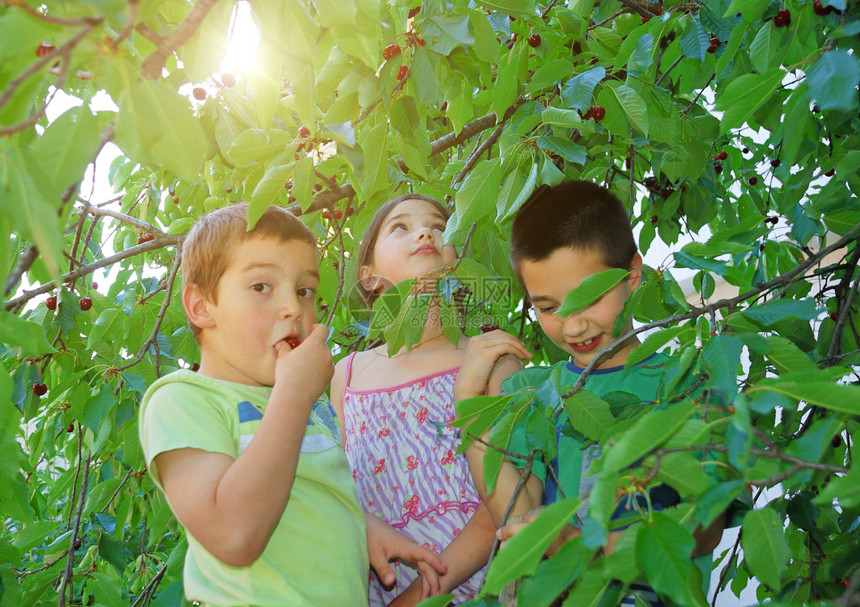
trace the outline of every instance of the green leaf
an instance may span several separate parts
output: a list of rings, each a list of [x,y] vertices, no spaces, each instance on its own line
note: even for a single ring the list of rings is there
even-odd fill
[[[773,299],[764,304],[748,308],[742,312],[744,316],[766,327],[771,327],[788,317],[798,318],[804,320],[811,320],[820,314],[813,299],[794,300],[790,299]]]
[[[592,392],[585,390],[580,390],[572,396],[565,400],[565,406],[574,428],[588,438],[594,440],[600,440],[607,431],[611,428],[615,421],[610,411],[609,404]]]
[[[778,66],[763,74],[746,74],[731,81],[724,90],[719,90],[716,100],[716,109],[724,112],[720,125],[720,133],[726,133],[729,129],[742,126],[753,114],[769,100],[779,87],[785,74]]]
[[[485,596],[489,593],[497,594],[504,584],[520,577],[534,574],[548,546],[573,516],[581,503],[575,498],[568,498],[545,507],[535,520],[510,539],[497,555],[488,571],[485,583],[479,596]]]
[[[606,69],[602,67],[595,67],[570,79],[565,85],[562,91],[562,97],[565,107],[586,111],[591,106],[595,87],[606,77]]]
[[[768,379],[762,381],[757,385],[747,390],[750,395],[760,391],[773,391],[810,404],[822,407],[831,411],[853,415],[860,415],[860,386],[837,384],[820,381],[808,381],[804,382],[778,379]]]
[[[814,503],[823,507],[829,507],[836,501],[841,508],[852,509],[856,510],[860,503],[860,467],[856,463],[848,470],[847,474],[839,476],[834,476],[830,483],[828,483],[820,495],[813,500]]]
[[[708,477],[703,469],[702,463],[691,453],[668,453],[661,461],[657,478],[676,489],[682,497],[700,494],[709,487]]]
[[[780,576],[788,560],[790,553],[787,543],[782,521],[778,514],[770,506],[762,509],[749,511],[744,517],[741,543],[744,553],[744,559],[752,574],[774,590],[781,588]]]
[[[821,109],[831,109],[847,112],[854,111],[858,106],[857,93],[857,88],[860,81],[860,65],[855,54],[851,54],[846,50],[830,50],[822,55],[810,67],[807,72],[807,81],[810,95]]]
[[[733,0],[722,17],[728,17],[740,12],[745,22],[751,22],[758,21],[763,15],[766,9],[769,4],[769,0]]]
[[[683,401],[661,409],[648,408],[645,414],[639,418],[633,426],[626,430],[622,436],[618,437],[617,443],[606,451],[603,457],[603,473],[608,474],[618,472],[650,451],[658,447],[682,426],[697,407],[696,403],[689,401]]]
[[[87,347],[91,349],[102,343],[103,338],[110,340],[124,340],[127,334],[127,327],[129,319],[124,310],[117,308],[107,308],[101,312],[92,327],[87,337]]]
[[[782,38],[782,28],[777,28],[772,21],[767,21],[758,31],[750,47],[750,59],[755,70],[760,73],[764,73],[773,66],[774,61],[781,46]]]
[[[622,85],[612,88],[615,95],[624,112],[632,125],[647,136],[649,132],[649,128],[648,109],[643,99],[637,93],[634,89],[626,85]]]
[[[361,173],[361,186],[362,194],[368,197],[377,191],[383,188],[387,178],[388,170],[387,127],[386,123],[379,123],[366,132],[361,134],[358,138],[364,157],[364,162]]]
[[[648,336],[642,344],[637,347],[629,354],[625,363],[625,368],[628,368],[647,358],[658,351],[681,334],[690,331],[695,331],[689,327],[679,327],[669,327],[653,333]]]
[[[477,4],[487,8],[514,16],[527,16],[534,15],[535,9],[535,4],[534,0],[480,0]]]
[[[627,270],[615,268],[590,275],[564,297],[561,305],[555,314],[561,317],[565,317],[590,305],[605,295],[629,275]]]
[[[582,120],[576,110],[570,110],[553,107],[548,107],[541,113],[542,123],[569,128],[576,128],[582,124]]]
[[[47,340],[43,328],[33,322],[28,321],[8,312],[0,310],[0,342],[9,346],[20,346],[25,353],[35,355],[57,351]]]
[[[497,158],[489,161],[479,162],[469,174],[462,186],[455,196],[455,204],[459,225],[468,226],[486,216],[491,215],[495,208],[501,181],[501,160]]]
[[[50,185],[50,191],[57,196],[67,187],[82,180],[87,166],[92,160],[100,145],[100,135],[97,121],[86,105],[68,110],[55,120],[45,129],[44,134],[35,141],[31,148],[34,155],[38,158],[47,181],[46,186]]]
[[[545,88],[550,88],[556,86],[560,81],[574,70],[574,65],[569,61],[565,59],[557,59],[540,66],[535,72],[526,87],[526,91],[533,94]]]
[[[638,527],[636,541],[636,552],[638,560],[645,572],[649,583],[657,592],[668,597],[680,604],[689,604],[687,593],[687,581],[691,575],[693,566],[689,556],[695,546],[695,541],[689,531],[663,513],[651,512],[649,521],[641,523]]]
[[[519,85],[519,66],[518,53],[511,53],[500,63],[495,83],[492,90],[493,108],[498,120],[501,121],[507,111],[513,104],[517,96]]]
[[[185,179],[194,180],[201,169],[203,159],[210,147],[199,120],[195,119],[188,104],[188,99],[180,95],[164,81],[143,80],[125,91],[118,103],[120,110],[115,123],[115,141],[128,156],[155,167],[160,166],[168,169]]]

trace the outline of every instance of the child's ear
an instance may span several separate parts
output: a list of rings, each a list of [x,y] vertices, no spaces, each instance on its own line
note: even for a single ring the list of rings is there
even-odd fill
[[[637,252],[634,256],[630,266],[630,273],[628,277],[629,287],[631,292],[641,284],[642,276],[642,269],[643,261],[641,255]]]
[[[359,281],[363,289],[369,292],[375,292],[383,288],[384,285],[382,277],[373,273],[371,267],[367,265],[362,265],[359,269]]]
[[[194,325],[202,329],[214,327],[215,322],[210,310],[210,304],[197,284],[189,284],[184,289],[182,293],[182,301],[189,321]]]

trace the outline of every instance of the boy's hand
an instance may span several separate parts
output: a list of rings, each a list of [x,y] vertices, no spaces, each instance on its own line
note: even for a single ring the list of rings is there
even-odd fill
[[[279,342],[276,346],[277,358],[275,376],[275,384],[289,386],[290,391],[298,397],[314,402],[328,387],[334,372],[331,353],[325,342],[328,336],[328,328],[321,324],[314,324],[313,329],[309,335],[293,350],[284,342]]]
[[[376,516],[365,513],[370,564],[384,586],[391,587],[396,581],[396,575],[389,562],[396,560],[418,570],[420,575],[416,582],[421,584],[421,600],[429,596],[439,594],[440,588],[439,576],[447,573],[447,566],[436,554],[397,531]]]
[[[514,356],[520,361],[531,359],[532,355],[526,346],[517,338],[502,330],[496,330],[470,338],[454,388],[454,401],[486,394],[489,381],[495,367],[505,356]]]

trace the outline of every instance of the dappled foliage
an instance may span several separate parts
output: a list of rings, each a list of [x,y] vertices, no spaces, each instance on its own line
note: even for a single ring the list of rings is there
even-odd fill
[[[553,456],[553,415],[565,406],[583,438],[601,443],[606,453],[586,534],[545,563],[535,548],[576,509],[565,501],[497,555],[478,604],[490,604],[508,580],[535,575],[519,587],[521,605],[544,605],[575,581],[569,604],[612,602],[637,575],[682,605],[705,605],[686,554],[694,526],[711,520],[747,488],[755,500],[735,547],[719,556],[720,590],[738,593],[755,577],[759,597],[790,603],[830,600],[856,606],[860,575],[860,469],[852,460],[860,406],[857,296],[860,227],[858,14],[845,0],[712,0],[705,2],[618,0],[423,0],[308,0],[91,2],[6,0],[0,6],[0,271],[5,286],[0,345],[0,604],[180,605],[184,536],[147,474],[137,439],[137,405],[145,387],[161,374],[194,366],[198,355],[177,295],[182,236],[200,213],[243,199],[256,217],[270,204],[288,205],[318,235],[321,254],[320,317],[334,329],[331,343],[338,357],[384,337],[393,348],[416,340],[427,298],[402,287],[385,299],[386,322],[370,323],[354,288],[356,244],[375,209],[392,196],[416,191],[449,201],[455,211],[446,236],[465,253],[454,273],[470,291],[443,286],[447,327],[474,333],[490,322],[519,335],[545,363],[562,358],[534,323],[507,261],[508,220],[538,186],[576,177],[605,183],[627,202],[643,253],[659,238],[674,250],[634,294],[626,312],[651,331],[637,354],[671,352],[663,396],[672,414],[649,422],[618,393],[605,400],[557,381],[531,393],[465,403],[464,420],[486,429],[500,415],[492,440],[502,445],[516,422]],[[677,488],[685,503],[631,529],[612,557],[598,557],[615,503],[659,480]],[[248,8],[261,34],[254,69],[221,69],[235,10]],[[115,196],[93,188],[87,167],[114,145],[121,151],[107,171]],[[46,112],[58,89],[82,101],[48,123]],[[690,298],[670,272],[680,267],[693,276]],[[719,482],[706,481],[701,458],[718,471]]]

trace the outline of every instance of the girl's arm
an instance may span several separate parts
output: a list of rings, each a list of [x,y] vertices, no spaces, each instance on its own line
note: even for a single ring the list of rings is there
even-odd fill
[[[345,387],[345,376],[347,363],[347,359],[343,358],[334,366],[334,372],[331,383],[330,396],[330,402],[338,418],[341,428],[341,442],[342,448],[345,444],[345,433],[343,409],[343,394]]]

